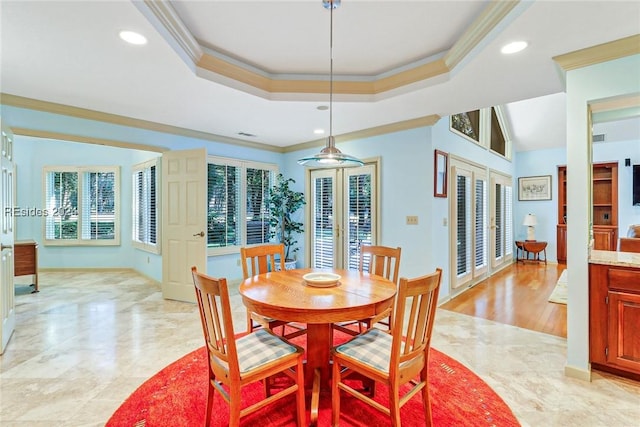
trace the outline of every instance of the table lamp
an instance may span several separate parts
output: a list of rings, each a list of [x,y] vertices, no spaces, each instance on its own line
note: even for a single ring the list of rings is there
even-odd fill
[[[524,225],[528,227],[527,234],[527,240],[530,241],[535,241],[535,234],[534,229],[537,224],[537,222],[535,214],[530,213],[525,216],[523,224]]]

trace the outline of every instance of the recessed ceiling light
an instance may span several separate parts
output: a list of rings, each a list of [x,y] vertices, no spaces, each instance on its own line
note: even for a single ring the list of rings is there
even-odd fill
[[[325,105],[321,105],[317,107],[317,110],[323,111],[328,110],[329,107]]]
[[[138,33],[131,31],[121,31],[119,34],[120,38],[125,41],[131,44],[138,45],[143,45],[147,43],[147,41],[146,37]]]
[[[325,133],[325,130],[323,129],[316,129],[313,131],[314,133],[315,134],[321,135]]]
[[[524,41],[516,41],[508,44],[502,47],[501,52],[504,54],[512,54],[521,51],[527,47],[528,43]]]

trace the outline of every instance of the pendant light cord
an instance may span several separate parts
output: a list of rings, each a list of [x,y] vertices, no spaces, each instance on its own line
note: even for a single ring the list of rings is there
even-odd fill
[[[329,142],[329,146],[334,144],[333,138],[332,123],[332,115],[333,93],[333,20],[334,0],[330,0],[330,98],[329,111],[330,119]]]

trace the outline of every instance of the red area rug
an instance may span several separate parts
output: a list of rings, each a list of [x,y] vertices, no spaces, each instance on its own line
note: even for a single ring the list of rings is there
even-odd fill
[[[188,354],[163,369],[140,386],[121,406],[107,422],[106,427],[132,426],[137,427],[187,427],[203,425],[205,411],[207,384],[207,355],[203,347]],[[431,349],[429,373],[433,421],[435,426],[516,426],[520,425],[507,405],[485,382],[458,362],[435,349]],[[242,426],[269,427],[295,426],[295,399],[292,395],[242,419]],[[347,427],[374,427],[390,425],[388,420],[382,413],[343,393],[341,401],[342,412],[339,425]],[[419,393],[401,408],[402,426],[425,426],[423,407]],[[212,426],[228,426],[228,407],[217,392],[214,405]],[[331,426],[331,393],[323,393],[320,402],[318,426]],[[263,395],[263,387],[258,383],[243,388],[243,397],[244,404],[259,400]],[[376,400],[386,404],[387,388],[378,383],[376,390]],[[305,336],[294,339],[296,343],[305,346]],[[338,336],[336,341],[345,339]],[[309,416],[307,403],[307,421]]]

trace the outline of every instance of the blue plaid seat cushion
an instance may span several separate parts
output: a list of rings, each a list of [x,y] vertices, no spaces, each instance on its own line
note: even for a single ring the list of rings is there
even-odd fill
[[[264,329],[260,330],[244,336],[235,341],[238,355],[240,373],[244,373],[285,356],[296,352],[296,348],[277,336]]]
[[[385,373],[389,373],[390,356],[393,337],[388,333],[376,328],[372,328],[363,334],[357,336],[346,343],[336,347],[336,352],[357,360]]]

